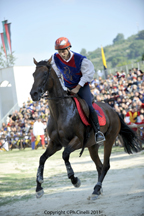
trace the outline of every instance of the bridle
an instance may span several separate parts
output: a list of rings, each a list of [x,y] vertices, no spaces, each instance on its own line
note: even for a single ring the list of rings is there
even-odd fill
[[[76,94],[67,95],[63,95],[58,97],[49,97],[48,93],[47,95],[42,95],[44,94],[44,90],[48,80],[51,73],[52,66],[50,65],[52,64],[47,65],[49,64],[46,65],[36,65],[36,69],[37,67],[41,67],[46,66],[47,67],[49,72],[46,74],[48,74],[45,81],[44,85],[42,89],[41,98],[44,98],[48,100],[57,100],[70,98],[77,97],[79,96]],[[52,76],[51,78],[54,80]]]

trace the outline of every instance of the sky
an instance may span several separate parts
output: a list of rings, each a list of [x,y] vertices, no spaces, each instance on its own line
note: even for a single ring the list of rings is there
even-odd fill
[[[56,39],[60,37],[67,37],[70,41],[72,45],[72,50],[79,53],[84,47],[87,52],[93,51],[99,47],[113,44],[113,39],[120,33],[124,34],[125,39],[134,34],[138,34],[138,31],[144,30],[144,0],[70,0],[24,0],[26,1],[18,0],[0,0],[0,21],[7,20],[11,23],[11,31],[12,49],[16,58],[15,65],[24,66],[33,65],[33,57],[38,61],[49,59],[55,51],[54,46]],[[3,32],[2,23],[0,25],[0,33]],[[2,43],[0,39],[0,47]]]

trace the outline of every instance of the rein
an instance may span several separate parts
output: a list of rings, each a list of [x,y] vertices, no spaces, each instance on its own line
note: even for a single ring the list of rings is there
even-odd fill
[[[64,95],[59,97],[55,97],[49,98],[48,95],[45,95],[40,98],[45,98],[49,100],[54,100],[63,99],[70,98],[77,97],[77,94],[73,94],[75,95],[70,95],[64,96]]]

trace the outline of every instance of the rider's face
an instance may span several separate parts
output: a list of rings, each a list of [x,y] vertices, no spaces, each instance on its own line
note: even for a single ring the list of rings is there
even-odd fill
[[[58,50],[59,55],[60,55],[63,59],[68,60],[70,56],[69,49],[70,51],[70,47],[67,48],[62,50]]]

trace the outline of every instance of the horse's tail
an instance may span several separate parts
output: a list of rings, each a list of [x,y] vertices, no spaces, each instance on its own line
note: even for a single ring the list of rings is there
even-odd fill
[[[139,152],[140,150],[141,149],[139,140],[135,132],[128,126],[127,125],[119,114],[118,114],[121,124],[121,128],[119,133],[121,136],[123,140],[124,148],[125,152],[129,154],[132,154],[134,152]]]

